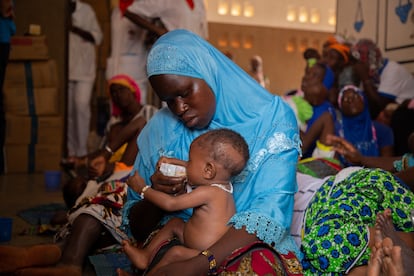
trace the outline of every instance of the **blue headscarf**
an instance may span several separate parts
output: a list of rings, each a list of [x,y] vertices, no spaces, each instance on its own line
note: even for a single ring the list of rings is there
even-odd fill
[[[331,89],[334,83],[335,77],[335,75],[333,71],[328,65],[324,64],[325,69],[325,73],[324,78],[322,82],[323,82],[323,84],[328,91]]]
[[[346,116],[341,112],[342,118],[338,118],[336,125],[336,131],[338,135],[344,138],[357,148],[363,156],[379,156],[379,151],[378,147],[377,138],[375,134],[375,129],[372,121],[370,115],[367,101],[365,98],[364,94],[360,89],[353,85],[348,85],[342,88],[338,96],[338,105],[341,110],[342,98],[345,91],[351,89],[357,93],[362,99],[364,103],[364,110],[359,114],[355,116]],[[346,165],[351,165],[343,160]]]
[[[296,120],[293,111],[280,97],[271,94],[261,86],[243,70],[205,40],[189,31],[175,29],[160,37],[150,51],[147,62],[147,72],[149,77],[162,74],[172,74],[202,79],[207,83],[215,95],[216,111],[207,128],[203,130],[188,129],[167,107],[160,110],[148,123],[142,131],[138,139],[139,153],[134,165],[134,170],[138,170],[142,177],[148,181],[155,170],[156,163],[162,155],[188,160],[189,145],[196,137],[209,129],[230,128],[240,133],[248,143],[251,157],[244,171],[232,180],[234,187],[234,195],[237,212],[232,218],[229,223],[238,229],[245,225],[248,232],[256,234],[258,238],[270,244],[274,243],[276,248],[282,252],[293,251],[299,256],[295,243],[288,233],[293,214],[294,194],[297,188],[296,181],[296,168],[300,147],[300,142]],[[125,208],[129,208],[131,200],[140,198],[130,190]]]

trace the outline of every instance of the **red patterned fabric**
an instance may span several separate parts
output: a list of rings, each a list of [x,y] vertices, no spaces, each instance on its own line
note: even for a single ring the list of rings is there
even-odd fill
[[[218,270],[218,274],[223,276],[228,275],[235,275],[235,273],[242,275],[275,275],[280,276],[289,275],[303,275],[302,266],[296,256],[291,252],[285,255],[277,252],[270,246],[268,244],[261,242],[256,242],[236,250],[221,264]]]

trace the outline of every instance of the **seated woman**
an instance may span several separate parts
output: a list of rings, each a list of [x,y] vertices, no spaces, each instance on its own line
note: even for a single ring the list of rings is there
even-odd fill
[[[156,165],[160,157],[165,156],[187,160],[189,144],[201,134],[211,129],[230,128],[240,133],[247,141],[251,158],[246,167],[238,176],[233,178],[235,203],[237,212],[228,222],[230,228],[218,241],[208,248],[205,254],[200,254],[188,260],[172,263],[162,267],[157,271],[158,275],[168,272],[169,275],[197,275],[206,274],[215,270],[234,271],[242,271],[248,269],[246,273],[271,274],[278,270],[297,275],[301,274],[297,248],[289,232],[293,208],[293,197],[296,189],[295,172],[300,149],[297,125],[293,112],[281,98],[268,92],[242,69],[203,39],[187,31],[176,30],[163,35],[155,44],[149,53],[147,71],[152,87],[161,100],[166,101],[168,107],[157,113],[144,129],[138,139],[139,153],[133,168],[155,189],[172,194],[183,191],[183,177],[168,177],[161,174]],[[140,237],[140,230],[148,219],[149,203],[144,209],[140,206],[146,202],[135,192],[128,190],[128,200],[124,208],[125,223],[136,237]],[[236,249],[238,258],[233,256],[234,265],[225,266],[225,261]],[[191,210],[171,214],[187,220],[191,214]],[[244,263],[251,257],[250,253],[256,256],[246,269]]]
[[[69,208],[72,207],[75,201],[83,190],[81,185],[70,185],[82,180],[86,181],[90,179],[94,179],[100,182],[112,174],[114,170],[114,166],[122,164],[126,166],[132,166],[138,151],[136,140],[140,132],[147,122],[158,109],[150,105],[140,105],[140,89],[134,80],[126,75],[117,75],[108,80],[111,102],[112,115],[107,125],[106,133],[101,144],[100,149],[82,158],[78,158],[71,161],[77,170],[81,170],[81,166],[87,169],[87,175],[77,174],[75,175],[78,179],[64,186],[64,198]]]
[[[241,134],[248,144],[251,158],[244,170],[231,180],[235,185],[234,196],[237,213],[228,221],[229,230],[205,252],[185,261],[175,262],[160,268],[158,276],[166,272],[170,275],[199,275],[218,270],[243,272],[248,269],[246,273],[269,274],[280,272],[292,275],[302,275],[299,259],[300,252],[289,233],[293,214],[294,194],[297,188],[295,174],[296,166],[300,151],[300,143],[296,120],[292,111],[281,98],[268,92],[242,69],[202,38],[186,30],[173,30],[157,40],[148,57],[147,71],[152,86],[160,99],[166,101],[168,106],[155,114],[142,131],[138,138],[139,153],[133,166],[152,188],[171,194],[183,193],[185,177],[169,177],[162,175],[156,165],[162,155],[187,161],[189,146],[195,138],[211,129],[229,128]],[[30,268],[31,272],[35,270],[44,272],[70,266],[77,268],[80,276],[82,263],[99,238],[102,230],[109,227],[116,229],[110,233],[120,239],[121,229],[116,219],[114,224],[103,224],[92,215],[81,214],[73,221],[70,234],[63,252],[60,266],[51,268]],[[129,229],[139,233],[145,224],[153,225],[147,229],[154,230],[162,216],[156,213],[157,209],[141,198],[139,194],[128,190],[123,219]],[[192,210],[171,214],[189,219]],[[255,256],[246,268],[245,263]]]
[[[336,121],[330,120],[327,115],[321,117],[320,121],[316,125],[311,133],[323,133],[324,135],[323,145],[330,145],[326,138],[326,134],[335,134],[345,139],[360,151],[364,156],[382,156],[384,157],[393,155],[393,137],[392,130],[387,126],[375,121],[371,120],[366,100],[363,93],[356,87],[352,85],[348,85],[341,90],[338,97],[338,102],[339,110],[336,114]],[[344,166],[352,165],[338,151],[340,160]],[[317,137],[315,134],[311,137]],[[334,133],[332,133],[332,129],[334,129]],[[307,144],[306,139],[304,145]],[[328,149],[332,152],[334,150]],[[334,128],[332,126],[334,123]]]

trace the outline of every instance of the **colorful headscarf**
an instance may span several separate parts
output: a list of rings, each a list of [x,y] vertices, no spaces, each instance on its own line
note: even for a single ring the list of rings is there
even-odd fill
[[[350,48],[350,47],[342,43],[334,43],[330,45],[329,44],[329,49],[333,49],[340,53],[343,58],[346,64],[349,60]]]
[[[353,85],[347,85],[343,88],[342,88],[338,96],[338,105],[341,110],[342,104],[342,100],[344,92],[350,89],[356,92],[360,96],[364,103],[364,110],[359,114],[355,116],[346,116],[342,113],[342,118],[339,118],[336,127],[336,131],[338,135],[344,138],[356,147],[360,151],[362,155],[367,156],[379,156],[379,152],[376,134],[370,115],[367,100],[366,100],[363,92],[357,87]]]
[[[296,168],[300,147],[300,141],[297,123],[292,109],[279,97],[268,92],[244,70],[202,38],[186,30],[173,30],[159,38],[150,51],[147,61],[147,73],[149,77],[156,75],[171,74],[201,79],[205,81],[214,93],[216,105],[215,114],[206,129],[200,130],[187,128],[168,108],[161,109],[147,124],[138,138],[139,153],[134,166],[148,182],[158,160],[162,154],[188,161],[189,146],[196,137],[210,129],[229,128],[238,132],[248,141],[251,158],[241,174],[231,180],[234,185],[234,196],[237,212],[228,223],[239,229],[244,226],[249,233],[254,233],[262,240],[285,252],[291,250],[298,252],[289,232],[293,212],[294,194],[296,190]],[[139,197],[135,192],[127,195],[132,199]]]
[[[141,93],[138,84],[130,77],[128,75],[120,74],[121,75],[116,75],[109,80],[108,81],[108,85],[109,89],[112,84],[117,84],[122,85],[128,88],[133,93],[134,93],[136,101],[141,104]],[[112,101],[112,115],[117,116],[121,114],[121,111],[119,107]]]
[[[367,39],[360,39],[352,48],[351,50],[353,57],[368,65],[370,71],[370,75],[375,81],[379,82],[379,77],[381,68],[383,68],[385,61],[382,56],[381,51],[374,41]]]
[[[323,81],[323,84],[328,91],[331,89],[334,83],[335,77],[335,75],[331,68],[328,65],[324,64],[323,65],[325,69],[325,73],[322,83]]]
[[[127,9],[134,1],[135,0],[119,0],[119,8],[121,12],[122,15],[124,15],[124,14]]]

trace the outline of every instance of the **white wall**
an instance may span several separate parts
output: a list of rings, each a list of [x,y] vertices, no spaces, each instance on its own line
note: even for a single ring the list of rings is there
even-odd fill
[[[406,21],[402,21],[397,15],[396,10],[400,3],[407,4],[408,1],[390,0],[361,0],[363,25],[359,32],[354,28],[355,21],[362,18],[356,18],[358,7],[358,0],[337,0],[337,7],[338,11],[336,32],[355,39],[362,38],[370,38],[377,42],[378,45],[381,49],[384,56],[404,64],[410,71],[414,73],[414,7],[407,11]]]
[[[329,25],[328,20],[330,12],[335,14],[336,8],[336,0],[330,0],[277,0],[205,0],[207,11],[208,22],[236,24],[239,25],[250,25],[272,27],[319,31],[323,31],[331,33],[335,31],[335,26]],[[220,15],[217,13],[219,2],[221,2],[224,1],[230,4],[236,2],[243,6],[247,3],[254,6],[255,13],[253,17],[249,18],[241,16],[233,16],[229,14],[225,15]],[[316,9],[320,15],[320,22],[316,24],[295,22],[288,22],[286,19],[287,12],[289,8],[293,8],[298,12],[299,7],[303,7],[309,14],[312,9]]]

